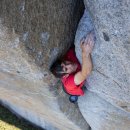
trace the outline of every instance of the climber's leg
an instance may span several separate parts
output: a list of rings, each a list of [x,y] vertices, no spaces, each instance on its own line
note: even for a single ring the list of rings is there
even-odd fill
[[[78,96],[76,95],[70,95],[69,100],[71,103],[76,103],[78,99]]]

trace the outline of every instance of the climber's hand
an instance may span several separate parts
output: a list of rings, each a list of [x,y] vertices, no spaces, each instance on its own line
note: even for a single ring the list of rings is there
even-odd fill
[[[94,38],[93,33],[91,33],[87,35],[87,37],[82,39],[80,43],[80,46],[82,50],[82,52],[84,52],[88,54],[90,54],[92,52],[94,44]]]

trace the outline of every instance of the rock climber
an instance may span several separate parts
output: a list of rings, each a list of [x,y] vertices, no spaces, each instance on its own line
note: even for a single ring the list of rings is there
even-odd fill
[[[92,63],[91,54],[93,49],[94,43],[93,33],[89,33],[86,38],[83,38],[80,43],[80,47],[82,51],[82,64],[81,66],[77,58],[75,53],[75,49],[74,48],[70,48],[63,58],[62,60],[58,60],[53,64],[51,68],[51,72],[58,78],[61,78],[61,80],[63,84],[63,88],[66,93],[70,95],[69,100],[73,103],[77,102],[78,98],[78,96],[80,96],[84,95],[83,86],[86,79],[90,74],[92,70]]]

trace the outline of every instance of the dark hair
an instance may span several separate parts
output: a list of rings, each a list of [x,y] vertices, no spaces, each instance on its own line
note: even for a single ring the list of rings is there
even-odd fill
[[[66,73],[63,72],[63,67],[61,65],[62,61],[60,60],[58,60],[55,62],[54,63],[51,67],[50,70],[56,78],[60,78],[66,74]]]

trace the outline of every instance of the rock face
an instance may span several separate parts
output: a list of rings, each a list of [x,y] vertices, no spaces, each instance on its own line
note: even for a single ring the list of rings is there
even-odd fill
[[[59,56],[67,50],[73,41],[77,23],[78,23],[80,16],[80,9],[79,5],[83,4],[78,0],[69,0],[65,1],[61,0],[53,1],[55,0],[30,0],[32,1],[24,0],[1,0],[0,3],[0,101],[6,106],[16,113],[47,130],[89,130],[89,126],[81,114],[77,106],[69,103],[68,98],[61,90],[61,84],[50,73],[48,69],[57,56]]]
[[[75,39],[76,53],[80,61],[81,57],[79,42],[82,37],[87,34],[90,30],[94,30],[97,38],[92,56],[93,58],[94,68],[92,74],[87,80],[86,85],[88,89],[84,96],[79,98],[78,105],[74,105],[69,103],[67,95],[61,90],[61,83],[50,74],[49,69],[50,66],[55,59],[63,54],[70,46],[73,41],[77,24],[82,13],[81,7],[83,6],[81,0],[30,0],[32,1],[24,0],[1,0],[0,3],[0,102],[2,103],[16,113],[47,130],[90,130],[89,125],[91,126],[92,130],[130,130],[130,61],[129,57],[130,51],[130,2],[126,0],[122,1],[118,0],[100,0],[96,1],[92,0],[84,0],[85,6],[89,11],[85,10],[84,14],[79,24]]]
[[[67,51],[67,50],[73,42],[77,25],[82,13],[83,3],[79,0],[66,0],[68,1],[60,0],[55,1],[51,0],[30,0],[32,1],[24,0],[1,0],[0,3],[0,16],[2,19],[2,24],[3,24],[11,30],[17,32],[15,33],[20,34],[20,41],[23,41],[29,54],[34,58],[36,63],[40,66],[44,68],[49,68],[50,66],[57,56],[59,56]]]
[[[130,54],[130,13],[130,1],[121,1],[117,0],[115,1],[109,0],[102,1],[104,0],[93,1],[95,0],[84,0],[86,8],[90,11],[92,17],[92,21],[89,17],[89,13],[88,15],[86,10],[83,17],[80,22],[78,28],[76,35],[75,42],[77,55],[81,63],[81,56],[79,48],[79,42],[82,37],[90,30],[94,28],[96,35],[97,40],[95,46],[94,50],[92,55],[93,59],[94,66],[92,74],[87,80],[86,84],[88,91],[85,96],[80,98],[79,103],[78,103],[82,114],[93,130],[130,130]],[[92,23],[94,26],[93,28]]]

